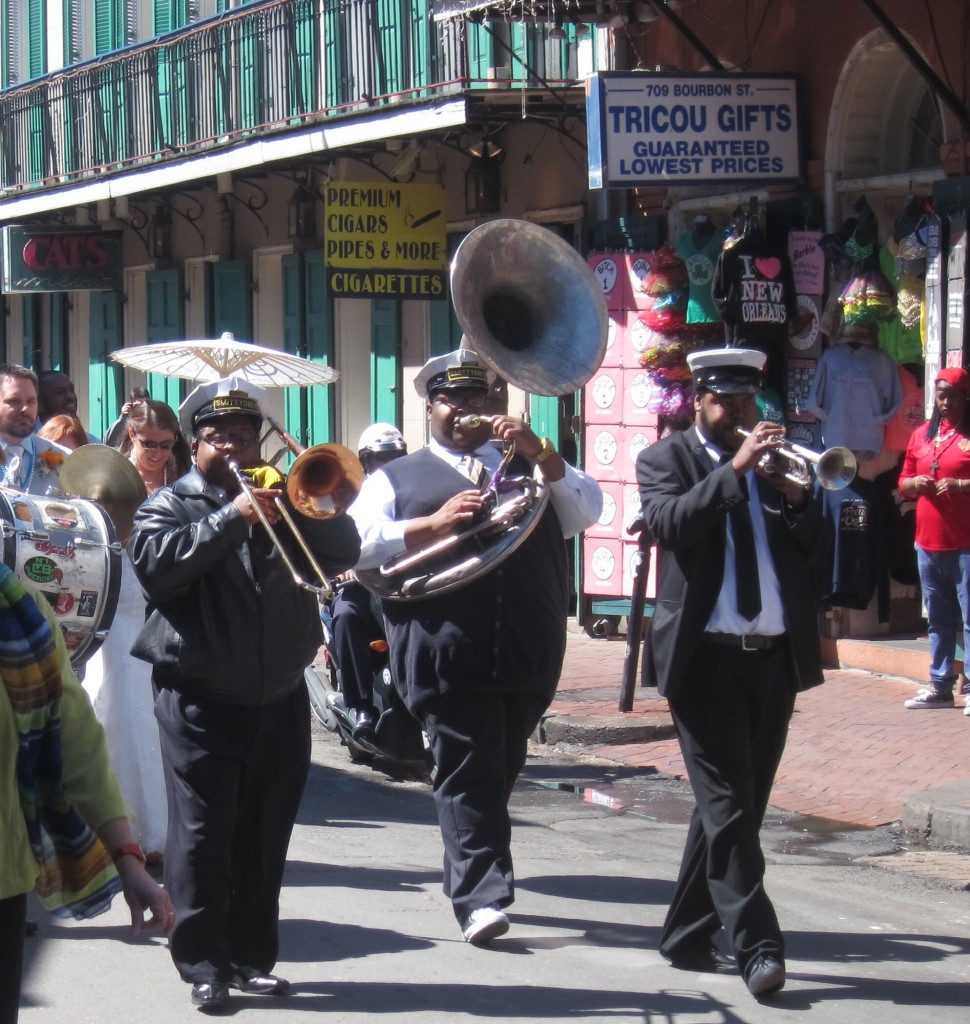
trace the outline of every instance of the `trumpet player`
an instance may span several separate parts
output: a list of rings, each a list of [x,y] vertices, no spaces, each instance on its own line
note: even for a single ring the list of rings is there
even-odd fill
[[[514,901],[514,885],[508,800],[526,757],[527,742],[555,693],[564,654],[569,592],[565,540],[598,520],[603,497],[595,481],[567,465],[550,440],[539,438],[520,420],[502,414],[486,415],[490,373],[474,352],[462,349],[430,360],[415,378],[416,391],[427,403],[431,440],[428,447],[396,460],[367,477],[351,510],[362,537],[361,569],[378,567],[392,556],[446,536],[472,522],[487,500],[482,490],[503,461],[494,439],[517,446],[510,472],[531,475],[536,466],[549,485],[552,496],[531,534],[515,551],[473,582],[417,602],[384,600],[394,685],[429,736],[435,764],[434,798],[444,847],[444,888],[466,941],[480,946],[509,930],[506,908]]]
[[[810,566],[823,523],[815,496],[780,472],[768,473],[758,464],[779,446],[784,428],[757,419],[755,400],[761,388],[765,354],[753,349],[728,348],[699,351],[688,356],[694,387],[694,425],[640,452],[636,467],[644,521],[658,544],[657,600],[646,657],[649,676],[669,702],[696,802],[675,891],[661,934],[660,951],[673,967],[689,971],[739,971],[751,994],[761,999],[785,984],[784,942],[776,914],[764,886],[764,863],[759,833],[798,691],[822,683],[820,647]],[[715,944],[722,930],[734,959]]]
[[[156,493],[137,512],[130,543],[132,561],[147,598],[146,623],[133,648],[132,654],[151,663],[169,812],[163,876],[178,915],[169,950],[182,979],[192,985],[191,1001],[206,1014],[228,1010],[231,988],[253,994],[284,995],[289,983],[272,973],[278,956],[278,905],[287,848],[310,763],[309,707],[302,674],[323,643],[317,598],[297,585],[270,533],[278,519],[274,489],[262,478],[254,488],[244,488],[229,463],[246,472],[265,470],[260,453],[261,390],[242,379],[233,378],[197,387],[179,408],[184,431],[192,437],[193,470]],[[351,568],[359,556],[359,539],[352,520],[343,513],[326,520],[298,518],[308,549],[332,574]],[[303,564],[293,537],[280,529],[278,538],[295,564]]]

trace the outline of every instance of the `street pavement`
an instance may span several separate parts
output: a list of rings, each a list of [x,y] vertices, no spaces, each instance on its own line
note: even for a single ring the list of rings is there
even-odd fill
[[[353,764],[335,737],[314,724],[313,764],[290,847],[281,905],[281,945],[278,972],[293,983],[288,999],[232,994],[232,1019],[260,1024],[295,1024],[318,1019],[329,1024],[451,1024],[475,1021],[515,1024],[807,1024],[908,1024],[928,1017],[936,1024],[965,1024],[970,963],[970,894],[938,878],[900,873],[885,829],[859,831],[826,848],[806,845],[778,811],[768,813],[764,836],[768,884],[786,934],[788,985],[778,996],[759,1004],[749,995],[737,974],[710,975],[672,970],[656,949],[681,855],[691,803],[687,785],[643,770],[585,762],[585,754],[562,755],[537,743],[511,801],[517,889],[510,932],[482,950],[464,943],[441,887],[441,843],[427,781],[393,778],[367,765]],[[202,1020],[159,938],[128,939],[124,902],[118,898],[108,914],[88,922],[60,925],[30,908],[41,929],[30,941],[20,1024],[171,1024]],[[649,793],[654,814],[617,810],[598,799],[577,799],[579,790],[603,794],[611,779]]]
[[[907,710],[903,701],[915,693],[916,685],[912,679],[855,670],[827,670],[825,684],[798,695],[784,758],[771,796],[772,807],[866,829],[898,821],[915,830],[932,831],[931,841],[970,850],[970,716],[964,716],[961,698],[953,710]],[[557,695],[544,726],[546,741],[565,749],[581,749],[584,755],[680,778],[687,777],[666,702],[651,688],[637,687],[632,711],[622,714],[618,709],[626,646],[624,638],[591,638],[571,621],[564,668]]]

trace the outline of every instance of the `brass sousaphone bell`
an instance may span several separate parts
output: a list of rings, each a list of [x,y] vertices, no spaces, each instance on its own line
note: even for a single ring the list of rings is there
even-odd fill
[[[451,269],[452,301],[464,335],[463,346],[472,349],[496,374],[528,393],[547,396],[563,395],[581,388],[601,364],[608,341],[608,315],[601,287],[581,256],[553,231],[530,222],[502,218],[476,227],[458,247]],[[549,488],[538,469],[530,477],[504,481],[518,487],[499,495],[488,520],[441,540],[405,552],[375,570],[356,570],[361,583],[377,595],[390,600],[424,599],[460,588],[486,574],[514,552],[533,532],[549,499]]]

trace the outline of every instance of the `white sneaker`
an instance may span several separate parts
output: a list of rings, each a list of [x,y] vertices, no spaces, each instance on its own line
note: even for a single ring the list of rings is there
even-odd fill
[[[964,698],[964,710],[963,712],[965,716],[970,716],[970,693],[967,693]]]
[[[906,701],[904,706],[908,709],[941,709],[954,707],[954,700],[952,692],[939,690],[934,688],[922,688],[918,691],[917,696]]]
[[[506,933],[510,926],[508,917],[496,905],[492,904],[475,910],[469,916],[464,925],[463,934],[465,941],[475,945],[483,945],[495,938]]]

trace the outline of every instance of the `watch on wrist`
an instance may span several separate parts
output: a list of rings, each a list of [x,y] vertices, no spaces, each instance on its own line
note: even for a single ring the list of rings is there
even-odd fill
[[[540,464],[552,455],[557,453],[557,449],[549,437],[542,437],[540,443],[540,450],[535,459],[536,464]]]
[[[146,856],[143,850],[139,844],[131,842],[121,844],[121,845],[111,851],[111,858],[113,863],[117,864],[119,860],[125,856],[132,856],[139,860],[143,866],[146,862]]]

